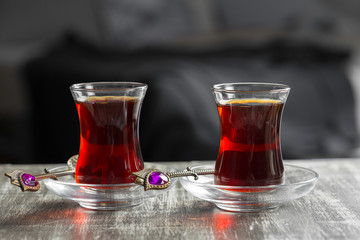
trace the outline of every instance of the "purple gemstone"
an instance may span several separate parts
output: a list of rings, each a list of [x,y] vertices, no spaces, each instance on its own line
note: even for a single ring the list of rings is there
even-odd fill
[[[34,176],[30,175],[31,174],[24,173],[21,177],[25,185],[33,187],[37,185],[37,183]]]
[[[149,177],[149,183],[153,185],[163,185],[169,182],[169,178],[164,174],[161,172],[153,172]]]

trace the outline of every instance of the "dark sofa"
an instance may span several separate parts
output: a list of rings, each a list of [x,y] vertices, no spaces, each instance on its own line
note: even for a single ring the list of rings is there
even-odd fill
[[[277,39],[264,45],[253,47],[236,45],[207,49],[195,49],[147,48],[125,51],[114,51],[102,50],[72,38],[51,49],[46,55],[28,62],[24,68],[24,75],[30,91],[32,110],[31,120],[33,156],[29,159],[33,162],[64,162],[69,157],[79,151],[79,125],[75,106],[69,90],[71,84],[82,82],[105,81],[134,81],[148,84],[149,88],[144,100],[140,120],[140,138],[144,161],[169,161],[216,160],[219,140],[219,126],[216,106],[211,91],[212,84],[227,82],[274,82],[288,84],[292,89],[283,115],[282,136],[283,155],[285,159],[304,158],[350,156],[357,143],[358,138],[354,112],[354,100],[352,90],[344,69],[349,53],[345,50],[332,50],[307,43],[297,44]]]

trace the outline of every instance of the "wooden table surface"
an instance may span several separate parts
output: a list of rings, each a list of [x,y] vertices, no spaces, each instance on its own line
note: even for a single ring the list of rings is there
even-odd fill
[[[286,161],[293,165],[306,167],[315,170],[320,174],[320,178],[314,190],[303,198],[287,203],[274,212],[250,213],[231,213],[220,210],[212,204],[194,197],[185,191],[178,182],[177,186],[166,193],[155,198],[150,199],[140,206],[118,211],[96,211],[84,209],[74,202],[59,197],[48,190],[43,184],[39,192],[23,192],[18,188],[10,184],[9,179],[2,174],[14,169],[27,170],[32,173],[40,173],[44,167],[51,167],[55,165],[0,165],[1,172],[0,183],[0,239],[174,239],[346,239],[360,239],[360,159],[318,159],[314,160],[306,160]],[[196,166],[198,162],[178,162],[174,163],[162,163],[182,169],[189,165]],[[202,165],[209,162],[200,162]]]

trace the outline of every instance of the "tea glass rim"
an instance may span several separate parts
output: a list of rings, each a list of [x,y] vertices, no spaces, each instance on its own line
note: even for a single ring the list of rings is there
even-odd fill
[[[100,92],[112,92],[118,90],[128,90],[133,89],[131,90],[140,89],[145,89],[149,86],[147,84],[138,82],[120,82],[116,81],[118,82],[92,82],[76,83],[70,86],[70,90],[75,91],[79,91]],[[90,86],[96,87],[98,88],[90,88]]]
[[[288,85],[279,83],[275,83],[255,82],[237,82],[233,83],[225,83],[217,84],[213,85],[212,90],[215,92],[267,92],[275,92],[273,93],[280,92],[287,92],[291,89]],[[260,88],[258,87],[263,87],[263,89],[259,90],[255,88]],[[232,89],[228,89],[227,87],[230,87],[231,85]],[[248,89],[252,87],[255,89],[250,89]],[[246,86],[248,88],[243,88]]]

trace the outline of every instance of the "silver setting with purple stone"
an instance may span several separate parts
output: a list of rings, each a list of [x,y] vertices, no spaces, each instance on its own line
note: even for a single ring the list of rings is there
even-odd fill
[[[190,176],[194,176],[194,179],[197,180],[199,175],[203,175],[214,174],[214,170],[213,169],[201,170],[192,170],[192,168],[191,167],[187,167],[187,169],[183,171],[175,172],[170,172],[166,173],[161,171],[162,170],[154,169],[144,169],[138,172],[133,172],[132,175],[136,176],[135,184],[137,184],[143,186],[145,191],[150,190],[152,189],[157,190],[165,189],[170,186],[171,182],[171,178]]]

